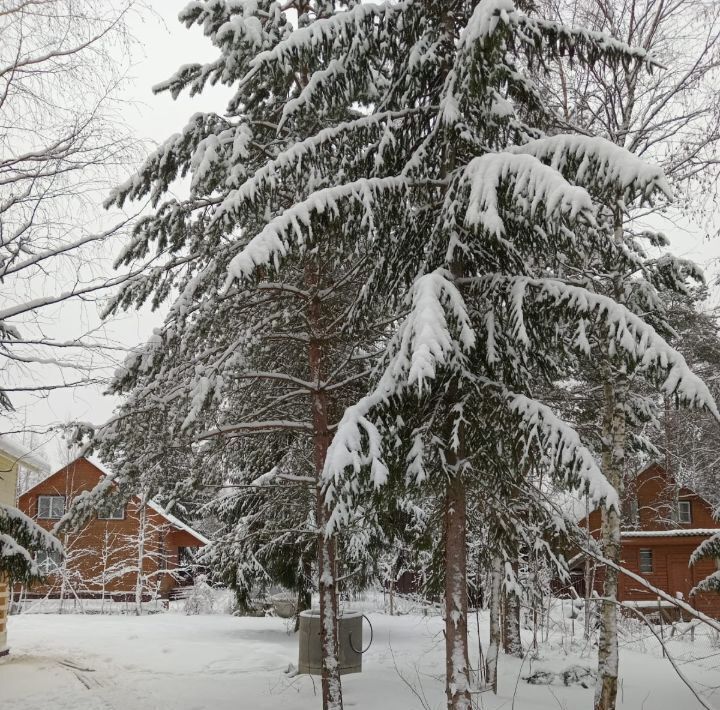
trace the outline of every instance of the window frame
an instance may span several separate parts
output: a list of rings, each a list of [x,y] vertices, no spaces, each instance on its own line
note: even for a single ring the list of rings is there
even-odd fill
[[[35,563],[39,571],[46,576],[60,569],[62,561],[62,556],[59,552],[54,550],[50,552],[46,550],[39,550],[35,555]],[[54,564],[51,568],[50,561]],[[40,558],[41,554],[43,557],[42,561]]]
[[[97,514],[97,519],[105,521],[118,521],[126,519],[126,506],[127,505],[123,504],[117,507],[114,511],[110,511],[109,515]],[[121,513],[120,517],[114,516],[113,513],[118,512],[118,509]]]
[[[65,513],[66,507],[66,497],[61,495],[40,494],[37,498],[37,520],[58,520],[62,518]],[[62,512],[58,515],[53,515],[53,502],[57,500],[62,500]],[[47,515],[41,514],[41,501],[45,499],[49,500]]]
[[[691,501],[687,500],[678,500],[678,522],[681,524],[692,524],[692,506]],[[687,513],[687,519],[683,519],[683,513],[684,509]]]
[[[641,573],[646,574],[652,574],[654,571],[654,565],[653,552],[652,548],[640,548],[638,551],[638,566]],[[648,556],[649,558],[649,569],[647,568]],[[645,558],[643,557],[645,552]]]

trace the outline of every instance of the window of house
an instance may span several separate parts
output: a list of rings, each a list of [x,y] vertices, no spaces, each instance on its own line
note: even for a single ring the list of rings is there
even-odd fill
[[[125,517],[125,505],[119,505],[118,507],[104,514],[98,514],[98,519],[103,520],[123,520]]]
[[[48,551],[39,551],[36,555],[36,563],[39,570],[42,574],[48,574],[60,568],[62,559],[60,553],[56,551],[46,552]]]
[[[653,573],[653,554],[651,549],[639,549],[639,567],[641,572],[646,573]]]
[[[692,523],[691,505],[691,501],[679,501],[678,506],[678,521],[681,523]]]
[[[65,498],[62,496],[54,496],[42,495],[38,497],[38,519],[60,519],[63,515],[65,511]]]

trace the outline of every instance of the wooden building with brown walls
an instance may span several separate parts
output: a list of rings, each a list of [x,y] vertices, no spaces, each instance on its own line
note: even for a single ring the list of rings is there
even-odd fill
[[[691,555],[699,544],[720,530],[720,524],[713,516],[712,505],[689,488],[678,485],[659,463],[652,463],[640,472],[627,485],[623,501],[623,517],[621,559],[622,566],[643,577],[654,586],[689,603],[700,611],[720,619],[720,593],[707,592],[691,596],[690,591],[701,581],[718,569],[718,561],[703,560],[694,565],[689,565]],[[657,602],[657,596],[627,576],[619,574],[618,601],[651,607]],[[579,557],[573,560],[571,572],[576,590],[582,595],[584,591],[584,560]],[[595,539],[600,537],[601,515],[598,509],[589,514],[589,532]],[[598,567],[593,577],[595,590],[602,596],[603,569]],[[588,526],[588,522],[584,520],[579,524],[584,528]]]
[[[66,554],[64,559],[44,558],[37,560],[40,567],[48,573],[45,581],[25,591],[29,597],[97,598],[123,600],[136,597],[139,582],[143,599],[168,597],[170,590],[190,581],[185,562],[192,553],[210,541],[152,501],[143,506],[139,498],[133,498],[127,504],[105,516],[97,515],[79,531],[60,534]],[[19,496],[18,508],[50,531],[66,511],[74,498],[84,491],[90,491],[108,474],[98,462],[82,457],[66,465]]]

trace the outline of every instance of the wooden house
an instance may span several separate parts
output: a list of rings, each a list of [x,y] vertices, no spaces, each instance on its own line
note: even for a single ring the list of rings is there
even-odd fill
[[[138,595],[144,599],[168,597],[172,589],[190,581],[187,563],[196,550],[210,541],[151,500],[143,506],[139,498],[134,498],[125,505],[104,515],[97,515],[79,531],[60,534],[66,553],[64,558],[44,555],[38,559],[39,566],[47,573],[46,580],[24,592],[31,597],[71,598],[134,599]],[[49,531],[65,513],[74,498],[84,491],[90,491],[108,474],[99,462],[81,456],[24,492],[19,498],[18,507]]]
[[[718,561],[704,560],[690,566],[690,557],[699,544],[717,532],[720,524],[713,516],[712,505],[689,488],[678,485],[670,474],[658,463],[653,463],[637,474],[627,486],[623,502],[621,565],[644,578],[654,586],[689,603],[699,610],[720,619],[720,594],[714,592],[691,595],[691,591],[699,582],[718,569]],[[619,574],[618,601],[631,603],[639,607],[666,607],[668,603],[659,604],[656,596],[625,575]],[[578,555],[571,563],[571,575],[575,589],[583,596],[585,587],[585,559]],[[597,539],[600,535],[601,515],[599,510],[595,510],[579,524]],[[592,574],[592,587],[602,596],[603,567],[597,567]]]

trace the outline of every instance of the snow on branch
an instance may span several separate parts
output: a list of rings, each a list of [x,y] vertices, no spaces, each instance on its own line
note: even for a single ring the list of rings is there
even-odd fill
[[[615,38],[609,33],[577,27],[570,27],[559,22],[537,17],[530,17],[523,15],[517,15],[518,27],[527,34],[526,39],[528,43],[535,44],[539,39],[557,46],[556,50],[563,51],[571,55],[579,49],[584,48],[586,54],[598,52],[613,58],[617,58],[626,63],[632,60],[645,63],[649,67],[660,66],[656,60],[642,47],[634,47]]]
[[[548,458],[554,461],[555,470],[569,472],[568,480],[576,479],[581,487],[586,489],[591,501],[596,504],[604,500],[607,506],[620,506],[617,493],[604,476],[594,456],[582,443],[578,434],[571,425],[558,417],[550,408],[538,401],[521,394],[516,394],[506,390],[503,395],[508,410],[519,418],[519,427],[524,435],[526,452],[534,442]]]
[[[468,22],[461,32],[458,41],[458,51],[463,52],[468,51],[477,43],[483,44],[486,39],[494,34],[500,21],[506,25],[517,24],[518,17],[513,0],[486,0],[477,4]]]
[[[34,560],[34,552],[41,551],[56,552],[62,555],[63,549],[62,545],[58,539],[17,508],[0,503],[0,574],[8,574],[17,581],[29,580],[39,576],[39,571]]]
[[[690,565],[695,565],[699,562],[706,559],[713,560],[720,558],[720,531],[702,542],[693,552],[690,558]],[[701,580],[691,592],[693,594],[700,592],[720,592],[720,571],[716,571]]]
[[[669,200],[673,199],[672,191],[661,169],[647,163],[629,151],[599,136],[560,134],[534,140],[512,149],[514,153],[529,154],[546,163],[569,179],[588,188],[596,187],[603,191],[621,192],[627,202],[639,195],[646,200],[658,191]]]
[[[420,393],[425,379],[434,379],[437,366],[447,363],[449,354],[462,355],[458,350],[458,341],[464,353],[472,349],[475,343],[475,335],[461,295],[453,283],[451,273],[441,269],[416,279],[410,294],[411,310],[400,331],[400,347],[393,361],[392,371],[397,382],[406,371],[406,385],[417,384]],[[458,324],[459,338],[452,337],[445,310],[450,312],[454,321]]]
[[[282,115],[278,125],[279,131],[293,115],[317,101],[322,95],[326,82],[336,79],[347,74],[344,62],[333,58],[324,69],[319,69],[313,72],[306,86],[304,86],[300,94],[295,98],[288,101],[283,108]]]
[[[273,47],[257,55],[250,63],[250,69],[240,81],[241,87],[260,71],[271,71],[276,68],[291,70],[292,64],[303,52],[314,50],[323,45],[339,41],[343,37],[351,39],[356,42],[363,35],[367,34],[367,29],[379,20],[399,14],[412,5],[410,1],[403,2],[359,3],[349,10],[333,14],[329,17],[318,19],[306,26],[296,30]]]
[[[477,45],[484,47],[485,42],[495,34],[500,24],[519,32],[521,39],[536,48],[540,44],[550,45],[555,52],[573,54],[581,48],[585,49],[586,54],[598,53],[627,62],[631,60],[645,63],[650,66],[657,66],[657,62],[641,47],[634,47],[623,42],[606,33],[579,27],[570,27],[561,23],[537,17],[531,17],[518,13],[514,0],[484,0],[477,4],[470,19],[461,32],[458,46],[459,52],[468,53]]]
[[[557,170],[542,163],[535,156],[502,153],[483,155],[470,161],[459,179],[461,183],[467,181],[470,187],[469,201],[464,223],[469,227],[480,227],[500,238],[505,231],[499,208],[499,192],[502,185],[511,180],[513,185],[512,199],[519,205],[523,205],[529,216],[534,217],[540,207],[547,217],[557,220],[564,218],[575,220],[582,216],[586,221],[593,223],[594,204],[584,188],[569,184]],[[457,209],[456,204],[450,209]]]
[[[357,475],[364,466],[370,465],[372,481],[377,488],[387,481],[388,469],[382,458],[382,435],[368,416],[372,409],[387,402],[391,397],[415,385],[421,394],[426,380],[435,379],[437,367],[454,363],[461,367],[466,353],[475,346],[475,335],[463,300],[447,270],[439,269],[416,279],[408,298],[410,308],[390,346],[392,355],[374,391],[346,409],[328,451],[323,476],[325,480],[339,484],[344,471],[350,467]],[[343,485],[354,486],[352,482],[345,480]]]
[[[282,174],[293,170],[305,159],[314,161],[319,159],[317,153],[323,148],[334,151],[347,140],[348,135],[357,136],[359,132],[376,133],[394,122],[415,114],[421,115],[425,109],[412,107],[403,110],[382,112],[362,116],[354,120],[341,122],[336,125],[321,129],[318,133],[292,143],[273,159],[265,161],[261,167],[239,187],[229,192],[217,210],[216,218],[222,217],[224,213],[233,211],[243,202],[253,202],[265,188],[276,189],[282,185]]]
[[[714,535],[701,543],[692,554],[690,560],[690,564],[695,564],[699,561],[706,558],[713,558],[720,557],[720,532],[719,534]]]
[[[495,275],[490,277],[468,278],[461,281],[468,283],[492,282],[492,286],[502,286],[513,294],[515,309],[528,292],[539,302],[548,300],[577,316],[595,315],[607,328],[615,348],[624,352],[646,369],[665,372],[665,378],[660,387],[661,391],[678,399],[692,407],[705,408],[720,422],[720,413],[709,390],[703,381],[692,372],[681,353],[674,349],[657,333],[653,327],[623,305],[608,297],[579,286],[571,285],[556,279],[538,279],[523,277],[507,277]],[[586,341],[584,337],[581,349],[586,350]]]
[[[102,477],[92,489],[82,491],[74,498],[70,507],[56,523],[53,529],[55,533],[64,532],[71,528],[78,528],[88,522],[99,510],[110,509],[114,503],[107,502],[116,500],[112,497],[113,490],[117,490],[117,476],[113,473]]]
[[[208,152],[208,146],[203,141],[218,141],[217,134],[227,141],[232,126],[225,118],[213,113],[198,113],[193,114],[181,132],[173,134],[147,157],[138,171],[123,183],[112,190],[104,202],[106,208],[113,206],[122,207],[126,200],[139,200],[149,193],[152,205],[156,206],[175,178],[185,175],[192,160],[195,173],[199,172],[201,158]],[[194,175],[194,181],[200,179]]]
[[[378,209],[377,199],[381,194],[405,190],[410,186],[409,178],[399,176],[393,177],[362,179],[334,187],[323,188],[313,193],[304,201],[297,203],[267,224],[262,231],[252,238],[230,262],[228,266],[228,277],[223,289],[228,290],[235,279],[242,280],[250,277],[256,267],[271,264],[278,266],[280,258],[287,254],[289,247],[289,238],[292,233],[296,235],[299,245],[305,241],[304,229],[312,233],[311,224],[313,216],[330,213],[336,217],[340,217],[340,202],[356,202],[362,206],[364,215],[360,221],[361,225],[372,225],[374,212]]]
[[[34,573],[38,573],[32,555],[25,548],[20,545],[9,535],[5,533],[0,533],[0,557],[9,557],[17,555],[25,559],[28,564]]]

